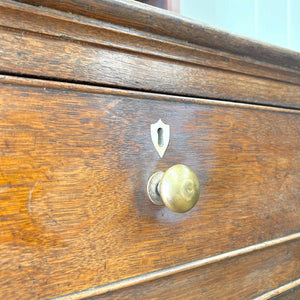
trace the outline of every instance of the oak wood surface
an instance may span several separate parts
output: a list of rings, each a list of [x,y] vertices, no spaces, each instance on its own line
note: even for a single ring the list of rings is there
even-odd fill
[[[95,287],[94,288],[81,291],[65,296],[58,297],[59,300],[71,300],[84,299],[105,294],[112,294],[116,295],[120,294],[124,294],[129,290],[132,294],[134,289],[140,290],[142,285],[144,285],[145,289],[155,288],[155,281],[157,282],[161,279],[167,284],[168,278],[178,278],[175,280],[179,280],[178,273],[193,273],[195,275],[205,268],[212,264],[217,265],[224,263],[228,266],[228,271],[232,269],[228,265],[228,261],[236,259],[239,260],[241,256],[248,256],[253,259],[254,252],[260,251],[260,255],[264,255],[269,252],[269,248],[285,244],[291,244],[300,239],[300,233],[289,235],[284,237],[239,249],[208,258],[169,268],[145,274],[131,278],[115,282],[107,285]],[[267,300],[291,290],[300,287],[300,278],[295,279],[259,295],[252,300]],[[280,280],[286,280],[290,279],[287,275],[288,273],[283,271],[284,274],[281,273]],[[172,295],[181,296],[180,289],[175,289],[172,293]],[[247,286],[245,286],[244,297],[248,294],[253,293],[250,287],[250,291],[247,291]],[[256,276],[260,277],[260,272],[263,272],[260,265],[256,272]],[[188,289],[189,281],[188,278],[185,282],[185,289]],[[231,281],[226,283],[229,284],[235,280],[235,276],[232,276]],[[210,287],[207,283],[206,287],[209,289],[214,289],[213,284]],[[292,258],[297,265],[297,255]],[[219,298],[222,298],[222,288],[219,292]],[[233,292],[237,292],[233,283],[232,288]],[[260,292],[257,288],[255,294]],[[198,298],[201,297],[201,293],[199,293]],[[168,285],[164,288],[168,290]],[[296,277],[297,275],[297,266],[296,268]],[[265,287],[270,287],[270,285],[266,285]],[[119,291],[125,288],[125,291]],[[212,277],[211,282],[214,282]]]
[[[201,68],[176,62],[167,62],[157,59],[103,48],[80,45],[60,39],[55,39],[11,31],[0,30],[1,36],[1,71],[5,73],[11,72],[25,76],[32,75],[40,77],[52,78],[57,80],[76,81],[92,84],[99,84],[120,87],[129,87],[134,89],[147,90],[165,93],[225,99],[235,101],[240,101],[300,108],[299,98],[300,90],[300,85],[286,83],[208,68]]]
[[[203,47],[177,39],[159,35],[118,25],[114,23],[87,18],[77,15],[68,14],[55,10],[33,6],[8,0],[2,0],[0,3],[1,7],[0,22],[1,26],[11,28],[48,35],[79,42],[83,42],[136,52],[147,55],[205,66],[226,70],[284,81],[292,83],[300,83],[299,72],[287,67],[279,66],[241,56],[234,55],[214,49]]]
[[[292,56],[295,61],[290,67],[252,59],[246,56],[239,56],[228,53],[216,48],[210,49],[180,40],[122,26],[112,20],[108,21],[95,20],[80,16],[72,15],[66,13],[7,0],[2,0],[0,14],[1,33],[0,48],[0,72],[25,76],[32,76],[63,81],[78,82],[96,85],[104,85],[171,94],[195,96],[280,106],[299,108],[300,82],[300,73],[294,67],[300,60],[296,54]],[[97,4],[105,5],[101,1]],[[270,58],[274,52],[270,51]]]
[[[151,6],[128,0],[64,0],[60,1],[50,0],[21,0],[23,2],[55,8],[62,11],[71,12],[102,20],[106,20],[118,24],[133,28],[137,28],[144,31],[172,37],[194,44],[216,49],[244,57],[250,57],[254,59],[297,70],[300,71],[300,54],[296,52],[270,45],[246,39],[242,37],[233,35],[223,31],[215,29],[192,20]]]
[[[0,299],[42,299],[61,296],[65,299],[79,299],[90,296],[107,299],[253,299],[265,300],[276,294],[277,299],[299,299],[300,249],[299,243],[300,225],[300,137],[300,54],[240,38],[204,26],[194,21],[131,1],[119,0],[28,0],[22,1],[0,0],[0,216]],[[146,197],[146,182],[155,171],[164,170],[177,163],[186,164],[195,170],[201,181],[201,199],[192,211],[182,215],[154,205]],[[171,126],[171,141],[164,158],[160,159],[151,142],[149,126],[160,118]]]
[[[135,92],[1,76],[0,129],[0,163],[1,217],[0,256],[2,263],[0,275],[1,297],[32,299],[59,296],[208,257],[298,232],[300,228],[299,212],[300,130],[299,111],[283,109]],[[147,198],[145,189],[148,177],[157,170],[164,170],[177,163],[183,163],[193,168],[199,176],[202,187],[200,201],[193,210],[185,214],[176,214],[165,208],[154,206]],[[160,160],[152,144],[150,136],[150,125],[160,118],[171,126],[171,141],[164,158]],[[294,267],[289,272],[299,272],[299,245],[285,257]],[[279,280],[290,277],[282,275]]]
[[[151,281],[140,285],[118,290],[101,295],[86,298],[90,300],[103,299],[183,299],[189,300],[200,299],[208,300],[221,299],[227,300],[236,299],[253,299],[260,295],[262,291],[266,291],[271,290],[286,283],[286,281],[299,277],[300,251],[300,240],[281,245],[275,247],[252,253],[246,256],[242,256],[199,268]],[[296,300],[294,289],[275,297],[264,299]]]

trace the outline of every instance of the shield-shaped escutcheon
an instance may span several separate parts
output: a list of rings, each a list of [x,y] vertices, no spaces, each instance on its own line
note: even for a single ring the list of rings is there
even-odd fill
[[[162,158],[168,146],[170,138],[170,126],[167,124],[163,123],[161,119],[159,119],[156,123],[152,124],[151,125],[151,136],[153,144],[159,155]]]

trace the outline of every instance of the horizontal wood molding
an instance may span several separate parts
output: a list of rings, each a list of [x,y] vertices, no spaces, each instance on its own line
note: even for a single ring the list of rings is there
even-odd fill
[[[285,278],[286,274],[281,274],[282,278],[276,278],[279,272],[288,273],[285,269],[288,265],[283,266],[284,255],[280,252],[290,249],[292,255],[289,268],[291,266],[293,270],[287,277],[291,279],[300,271],[299,266],[300,258],[296,256],[296,261],[292,262],[297,251],[300,247],[299,239],[300,233],[299,233],[226,253],[216,256],[163,270],[120,281],[107,285],[98,287],[68,295],[55,298],[57,300],[102,299],[144,299],[151,299],[158,296],[167,299],[173,299],[178,294],[185,299],[192,299],[196,296],[200,299],[215,299],[215,297],[225,299],[232,299],[233,296],[245,299],[249,299],[272,286],[276,288],[255,298],[255,300],[266,300],[298,286],[300,282],[299,278],[279,287]],[[237,273],[232,277],[230,283],[224,281],[227,279],[221,277],[219,282],[217,283],[206,278],[207,282],[201,283],[201,274],[204,273],[204,277],[213,277],[213,272],[220,272],[219,268],[222,269],[226,268],[227,275],[233,272]],[[183,281],[188,285],[189,280],[194,277],[198,277],[197,283],[199,286],[194,290],[182,293]],[[246,279],[238,272],[243,273],[243,267],[248,272],[247,289],[243,289],[243,281]],[[211,264],[216,264],[212,267],[211,274],[207,276],[205,268]],[[230,285],[230,290],[225,288],[216,291],[216,286],[226,285]],[[274,256],[274,261],[271,269],[266,262],[265,266],[262,260],[269,262]],[[258,274],[251,279],[251,272]],[[275,249],[268,250],[269,247],[275,247]],[[268,276],[264,283],[264,276]],[[203,293],[198,292],[203,288]],[[183,273],[179,279],[179,273]],[[258,264],[258,257],[261,258]],[[282,265],[276,266],[277,263]]]
[[[6,297],[13,298],[16,292],[15,282],[23,282],[20,291],[24,298],[47,298],[104,285],[165,269],[205,260],[236,249],[256,246],[278,238],[286,243],[300,231],[298,198],[300,186],[299,177],[299,110],[276,108],[201,99],[195,99],[56,82],[1,76],[0,81],[0,150],[0,195],[2,208],[0,212],[1,228],[0,258],[4,267],[0,282],[5,288]],[[187,214],[175,214],[165,208],[153,205],[146,196],[146,181],[155,171],[165,170],[178,162],[193,167],[201,182],[201,197],[199,203]],[[149,126],[160,117],[171,126],[171,140],[167,151],[162,161],[153,149]],[[294,272],[293,258],[297,259],[296,255],[279,251],[283,256],[290,255],[288,272]],[[285,276],[289,282],[296,277],[290,273]],[[179,273],[193,271],[187,269]]]
[[[268,300],[283,293],[296,288],[300,288],[300,278],[297,279],[292,281],[284,285],[272,290],[273,291],[268,291],[268,292],[255,298],[254,300]],[[296,297],[295,300],[297,300]]]
[[[193,63],[199,65],[207,66],[249,74],[256,76],[269,77],[273,79],[285,80],[299,84],[299,72],[292,72],[290,67],[277,67],[273,64],[268,64],[258,60],[256,63],[254,59],[248,59],[244,56],[230,55],[230,53],[224,52],[217,49],[198,46],[175,38],[171,39],[167,37],[130,28],[101,20],[94,20],[77,15],[77,16],[61,13],[60,11],[50,10],[40,7],[34,7],[24,4],[19,4],[9,0],[2,0],[2,15],[6,17],[1,19],[1,25],[5,27],[17,28],[23,30],[61,37],[118,48],[165,58]],[[17,13],[22,16],[23,22],[18,23],[15,17]],[[44,26],[40,21],[41,17],[50,26]]]
[[[48,88],[60,90],[80,91],[81,92],[90,93],[119,96],[122,97],[122,96],[139,99],[176,102],[205,104],[214,106],[237,107],[257,110],[278,112],[296,114],[300,114],[300,110],[297,110],[284,107],[276,107],[264,105],[248,103],[244,103],[229,101],[207,99],[203,98],[187,97],[172,95],[167,95],[156,93],[123,89],[82,84],[75,83],[61,82],[54,80],[47,80],[6,75],[0,75],[0,83],[4,84],[22,86],[27,86],[43,88],[47,89]]]
[[[300,70],[294,69],[295,63],[289,66],[256,60],[248,57],[230,53],[218,48],[209,48],[199,45],[188,43],[183,40],[130,28],[105,18],[101,20],[95,20],[82,16],[69,14],[59,11],[41,7],[36,7],[26,4],[8,0],[2,0],[0,18],[1,39],[0,44],[0,72],[5,73],[13,72],[20,75],[37,77],[99,85],[104,85],[171,94],[229,100],[295,108],[299,108],[300,82]],[[103,6],[105,1],[96,2]],[[294,60],[299,59],[294,55]],[[142,78],[148,78],[146,82]]]
[[[249,57],[270,63],[276,65],[286,67],[300,71],[300,54],[296,52],[265,44],[253,41],[211,28],[196,21],[153,7],[135,1],[117,0],[66,0],[58,2],[51,0],[22,0],[22,2],[45,6],[94,18],[132,27],[160,35],[173,37],[194,44],[230,53],[236,54],[243,57]]]

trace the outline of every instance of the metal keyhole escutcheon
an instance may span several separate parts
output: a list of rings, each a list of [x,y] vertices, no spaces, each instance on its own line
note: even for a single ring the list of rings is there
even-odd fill
[[[170,126],[164,123],[163,123],[161,119],[158,120],[158,121],[150,126],[151,130],[151,137],[153,144],[159,155],[162,158],[168,146],[170,138]]]

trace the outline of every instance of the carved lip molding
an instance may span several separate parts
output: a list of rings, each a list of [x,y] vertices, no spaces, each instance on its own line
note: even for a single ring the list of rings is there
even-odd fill
[[[145,31],[171,37],[202,46],[215,49],[242,56],[247,56],[251,58],[272,64],[300,71],[300,53],[286,49],[254,41],[231,34],[221,30],[217,30],[201,23],[168,11],[147,5],[131,0],[68,0],[64,1],[42,0],[23,0],[22,2],[49,7],[90,17],[136,28]]]
[[[115,0],[67,0],[61,1],[39,0],[25,0],[21,1],[1,0],[0,29],[2,38],[0,42],[0,74],[11,75],[50,80],[54,80],[100,86],[123,88],[132,90],[188,97],[194,97],[300,109],[300,53],[238,37],[225,32],[216,30],[176,14],[133,1]],[[45,56],[49,51],[56,53],[55,57]]]

